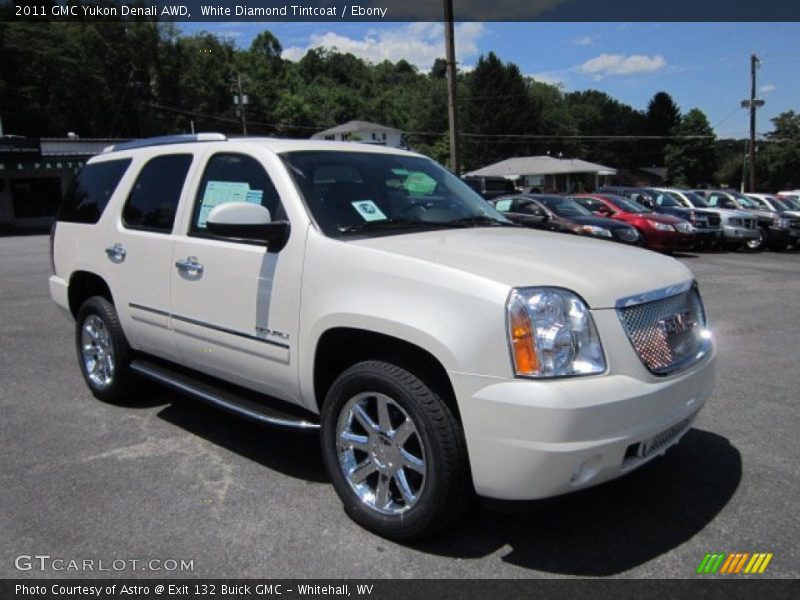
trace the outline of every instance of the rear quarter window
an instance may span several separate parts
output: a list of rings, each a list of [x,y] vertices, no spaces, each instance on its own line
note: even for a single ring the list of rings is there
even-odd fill
[[[121,159],[87,164],[78,173],[70,186],[58,215],[58,221],[92,224],[97,223],[124,174],[131,163],[131,159]]]

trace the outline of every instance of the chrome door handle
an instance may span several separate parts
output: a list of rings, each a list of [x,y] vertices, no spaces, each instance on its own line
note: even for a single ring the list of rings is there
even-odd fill
[[[110,260],[113,262],[123,262],[126,256],[126,251],[120,243],[116,243],[111,246],[106,248],[105,252]]]
[[[198,262],[197,257],[191,256],[185,259],[176,261],[175,266],[180,270],[193,272],[197,274],[201,274],[204,270],[204,266]]]

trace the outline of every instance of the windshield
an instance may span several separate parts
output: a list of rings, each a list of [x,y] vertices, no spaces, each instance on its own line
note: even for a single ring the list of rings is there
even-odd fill
[[[422,157],[367,152],[331,151],[303,151],[286,153],[283,158],[315,220],[327,236],[336,237],[357,233],[367,235],[409,232],[444,227],[507,225],[512,224],[460,179],[433,161]]]
[[[745,197],[753,203],[754,207],[760,208],[766,210],[772,210],[771,206],[764,200],[760,198],[752,196],[747,196]]]
[[[550,210],[560,216],[566,217],[593,216],[590,211],[569,198],[556,196],[537,196],[536,199],[543,204]]]
[[[750,209],[763,210],[763,206],[758,202],[742,194],[732,194],[741,206],[743,208]]]
[[[686,191],[682,193],[690,203],[693,206],[697,208],[709,208],[710,204],[701,196],[693,192]]]
[[[606,196],[606,198],[619,209],[625,212],[634,213],[647,213],[652,212],[649,208],[645,207],[630,199],[624,197],[612,195]]]
[[[792,210],[800,210],[800,196],[781,196],[780,201],[787,206]]]

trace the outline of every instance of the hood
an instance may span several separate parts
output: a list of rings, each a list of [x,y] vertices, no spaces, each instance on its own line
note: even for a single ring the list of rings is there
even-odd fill
[[[621,298],[678,284],[692,279],[692,272],[678,261],[651,251],[582,236],[518,228],[485,227],[384,236],[349,242],[381,251],[430,262],[469,273],[510,287],[545,286],[563,287],[579,294],[591,308],[611,308]]]
[[[736,209],[732,209],[713,207],[712,210],[730,217],[751,218],[755,218],[754,212]]]
[[[652,212],[654,213],[640,213],[637,215],[641,218],[656,222],[658,222],[673,225],[681,222],[685,220],[677,216]],[[687,211],[690,209],[686,209]],[[687,217],[688,220],[688,214]]]

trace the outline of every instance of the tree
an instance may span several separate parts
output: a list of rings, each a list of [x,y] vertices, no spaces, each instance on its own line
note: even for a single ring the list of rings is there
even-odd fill
[[[526,142],[513,137],[502,139],[502,133],[515,135],[539,132],[539,115],[535,111],[528,92],[528,86],[515,63],[504,64],[492,51],[488,55],[480,57],[474,71],[467,76],[467,87],[462,120],[462,129],[468,135],[464,137],[464,163],[467,168],[475,168],[496,162],[507,157],[527,153]]]
[[[670,135],[675,127],[680,124],[681,117],[679,108],[668,93],[662,91],[655,94],[648,104],[646,114],[646,126],[648,135],[665,137]],[[668,140],[653,140],[647,143],[647,157],[642,161],[642,165],[660,166],[664,164],[664,151]]]
[[[701,110],[694,108],[685,115],[678,126],[673,129],[673,134],[680,139],[671,140],[665,149],[665,162],[668,172],[668,181],[673,184],[688,187],[710,182],[713,178],[717,163],[717,155],[715,143],[715,135],[706,116]]]

